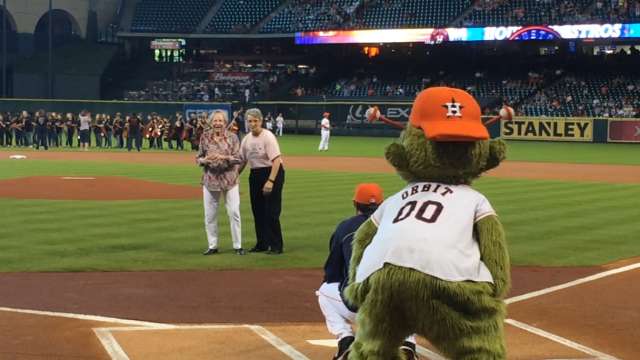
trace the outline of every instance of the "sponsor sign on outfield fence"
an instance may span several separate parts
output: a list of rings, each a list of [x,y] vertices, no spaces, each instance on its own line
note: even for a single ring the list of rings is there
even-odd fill
[[[501,136],[506,139],[531,140],[554,141],[574,141],[589,142],[593,141],[593,120],[589,119],[565,118],[517,118],[511,121],[501,121]]]
[[[608,125],[608,142],[633,142],[640,143],[640,120],[609,120]]]

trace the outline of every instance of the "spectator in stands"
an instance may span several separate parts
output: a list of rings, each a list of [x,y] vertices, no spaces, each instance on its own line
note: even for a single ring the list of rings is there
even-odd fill
[[[246,111],[245,120],[249,125],[251,133],[244,137],[241,146],[242,157],[251,169],[249,177],[251,205],[254,218],[257,243],[249,252],[266,252],[276,255],[283,253],[283,240],[280,222],[280,216],[282,205],[282,192],[285,179],[285,174],[279,146],[276,137],[269,131],[262,128],[263,116],[259,109],[253,108]]]

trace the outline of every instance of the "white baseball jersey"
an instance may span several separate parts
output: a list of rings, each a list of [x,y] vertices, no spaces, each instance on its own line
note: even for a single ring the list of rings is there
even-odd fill
[[[462,281],[493,282],[492,276],[480,257],[479,245],[473,231],[474,224],[479,220],[495,213],[489,202],[483,195],[466,185],[450,185],[426,182],[409,184],[406,188],[387,199],[383,203],[370,218],[379,229],[369,246],[365,249],[362,260],[357,269],[355,282],[361,282],[388,263],[417,270],[441,279],[451,281]]]
[[[329,132],[330,130],[330,122],[328,118],[323,118],[321,121],[321,131],[324,132]]]

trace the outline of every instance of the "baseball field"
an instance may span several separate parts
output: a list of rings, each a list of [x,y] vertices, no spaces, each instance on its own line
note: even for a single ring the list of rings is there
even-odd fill
[[[228,223],[223,210],[220,217],[221,254],[201,256],[206,247],[199,170],[193,152],[96,150],[85,152],[62,150],[38,151],[8,147],[0,152],[0,359],[330,359],[336,345],[326,331],[314,293],[322,280],[322,266],[327,255],[329,238],[337,222],[353,214],[351,195],[357,182],[378,182],[389,196],[405,185],[383,158],[384,148],[392,138],[333,137],[328,153],[317,153],[317,136],[284,136],[280,141],[286,172],[281,218],[286,252],[281,257],[258,254],[237,257],[232,251]],[[509,142],[508,161],[475,182],[474,187],[488,197],[505,226],[513,266],[513,283],[506,329],[509,359],[640,359],[640,306],[636,300],[640,292],[640,146],[624,144]],[[255,242],[246,173],[240,179],[243,247],[251,248]],[[420,343],[422,358],[442,359],[425,341]],[[16,154],[28,157],[19,161],[9,157]]]

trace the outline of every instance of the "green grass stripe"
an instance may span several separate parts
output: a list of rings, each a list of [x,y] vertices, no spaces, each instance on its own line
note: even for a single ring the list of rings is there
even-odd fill
[[[0,271],[49,271],[213,269],[270,268],[320,268],[326,258],[329,237],[339,221],[352,214],[351,197],[355,185],[360,182],[379,182],[388,197],[404,187],[404,182],[395,174],[366,174],[287,170],[282,217],[286,255],[281,257],[272,257],[262,254],[239,257],[232,254],[228,222],[223,206],[219,220],[222,255],[207,258],[199,254],[206,248],[201,200],[145,201],[49,201],[0,199],[0,217],[3,223],[0,233]],[[513,263],[517,265],[596,265],[627,257],[640,255],[640,245],[638,241],[640,210],[637,200],[640,196],[640,186],[593,183],[576,183],[555,181],[484,178],[477,182],[475,187],[490,199],[506,229]],[[39,161],[34,168],[0,162],[1,176],[67,173],[66,165],[79,174],[125,174],[129,176],[175,183],[197,184],[200,170],[195,167],[172,167],[118,164],[114,165]],[[255,242],[246,173],[241,182],[241,210],[243,218],[243,244],[250,248]]]

